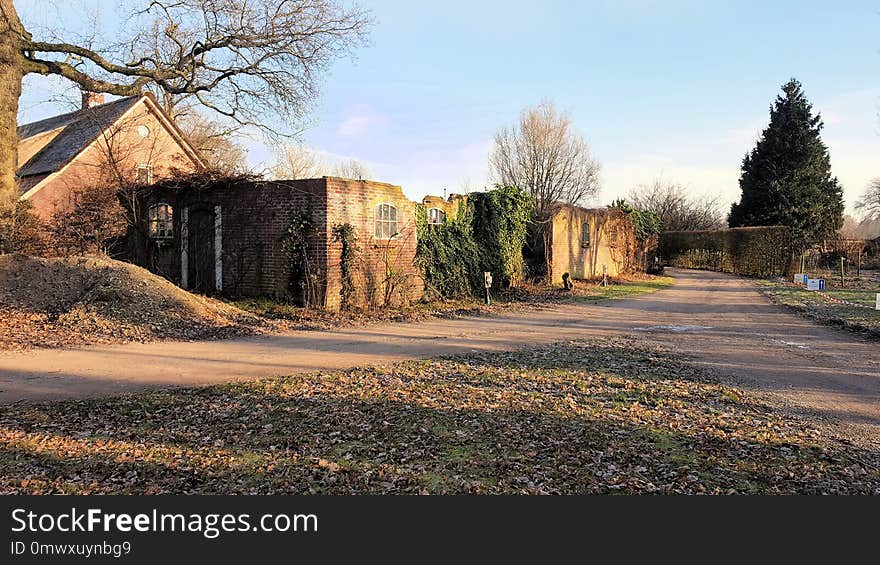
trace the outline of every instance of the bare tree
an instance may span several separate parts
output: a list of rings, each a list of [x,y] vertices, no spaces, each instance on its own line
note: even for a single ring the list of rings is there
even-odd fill
[[[552,103],[547,102],[523,111],[518,124],[500,129],[495,136],[494,145],[489,158],[490,167],[495,181],[503,185],[515,186],[530,193],[534,199],[539,216],[546,216],[553,205],[559,203],[580,204],[597,193],[599,188],[599,163],[592,158],[586,141],[573,130],[570,115],[557,111]]]
[[[178,125],[184,133],[189,143],[197,150],[209,169],[226,174],[236,174],[245,172],[248,168],[247,159],[247,153],[244,148],[234,140],[235,128],[231,128],[200,113],[188,113],[177,119]]]
[[[324,176],[333,176],[357,180],[368,180],[371,174],[368,168],[362,163],[355,159],[351,159],[330,163],[320,152],[301,144],[288,144],[283,146],[276,152],[275,163],[269,168],[273,178],[289,180],[313,178]]]
[[[371,173],[365,165],[359,161],[354,159],[350,159],[335,164],[332,168],[331,171],[332,176],[335,176],[349,179],[360,180],[368,180],[371,175]]]
[[[880,219],[880,177],[873,180],[860,199],[855,203],[855,208],[861,212],[866,219],[872,219],[876,220]]]
[[[683,185],[663,181],[658,179],[650,185],[642,185],[631,190],[627,199],[631,205],[638,209],[650,211],[660,219],[662,231],[689,231],[719,229],[725,226],[724,213],[720,205],[718,197],[700,196],[691,196]]]
[[[315,151],[301,144],[285,144],[276,153],[275,162],[270,169],[271,175],[276,179],[291,180],[311,178],[316,178],[324,175],[327,169],[320,155]]]
[[[12,0],[0,0],[0,194],[15,194],[16,119],[22,79],[26,74],[59,75],[79,85],[83,90],[125,96],[138,94],[150,87],[176,97],[188,97],[236,123],[259,126],[276,133],[282,120],[267,118],[280,115],[290,124],[302,118],[316,95],[319,73],[336,57],[349,51],[363,39],[370,19],[359,7],[347,7],[336,0],[117,0],[129,14],[119,38],[103,41],[104,33],[71,41],[54,32],[39,40],[22,24]]]

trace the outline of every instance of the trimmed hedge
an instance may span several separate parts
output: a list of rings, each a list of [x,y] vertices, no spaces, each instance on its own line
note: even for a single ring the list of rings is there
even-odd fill
[[[790,274],[793,254],[792,240],[789,228],[782,226],[768,226],[766,227],[751,227],[706,231],[689,231],[663,232],[660,237],[660,252],[666,264],[677,267],[712,270],[748,276],[763,277]]]

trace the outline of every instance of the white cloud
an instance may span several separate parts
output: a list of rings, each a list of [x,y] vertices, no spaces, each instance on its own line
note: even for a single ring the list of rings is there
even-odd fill
[[[336,130],[338,138],[349,139],[361,137],[370,132],[371,128],[386,121],[385,117],[369,107],[365,105],[358,105],[348,111],[345,118],[341,121]]]

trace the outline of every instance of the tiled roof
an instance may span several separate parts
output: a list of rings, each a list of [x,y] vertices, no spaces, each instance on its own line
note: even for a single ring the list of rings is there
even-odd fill
[[[46,174],[56,171],[68,163],[97,138],[103,130],[115,122],[139,100],[141,96],[133,96],[120,99],[101,105],[19,126],[16,130],[21,141],[41,134],[62,129],[60,133],[30,159],[20,166],[16,174],[20,178]]]

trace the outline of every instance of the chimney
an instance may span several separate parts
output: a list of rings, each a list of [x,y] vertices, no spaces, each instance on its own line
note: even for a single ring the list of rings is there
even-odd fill
[[[82,93],[82,109],[85,110],[105,103],[105,98],[103,94],[84,91]]]

